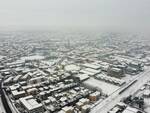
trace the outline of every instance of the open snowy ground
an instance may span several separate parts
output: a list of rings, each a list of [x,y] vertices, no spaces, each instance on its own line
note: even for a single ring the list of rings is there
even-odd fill
[[[89,80],[84,81],[84,84],[91,87],[96,87],[102,89],[103,93],[105,93],[105,94],[109,95],[116,91],[116,90],[120,88],[120,87],[106,82],[99,80],[96,79],[91,77],[92,78],[87,79]]]

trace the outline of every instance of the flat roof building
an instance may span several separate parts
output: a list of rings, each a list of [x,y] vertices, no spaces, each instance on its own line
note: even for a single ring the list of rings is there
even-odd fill
[[[90,63],[86,63],[81,66],[83,66],[89,68],[96,69],[96,70],[100,69],[100,65],[98,65]]]
[[[128,107],[121,113],[138,113],[140,111],[138,109],[130,107]]]
[[[34,96],[29,95],[31,96],[29,96],[22,98],[19,99],[21,103],[27,111],[27,112],[32,113],[44,113],[44,109],[42,104],[37,102],[33,97]]]
[[[25,96],[26,95],[25,91],[19,91],[15,90],[11,92],[13,93],[12,94],[15,99],[18,99]]]

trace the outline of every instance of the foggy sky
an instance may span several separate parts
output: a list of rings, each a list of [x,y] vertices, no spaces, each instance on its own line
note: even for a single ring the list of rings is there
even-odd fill
[[[16,26],[25,27],[41,27],[62,26],[70,26],[95,27],[105,28],[120,29],[139,30],[148,31],[150,28],[150,0],[0,0],[0,27]]]

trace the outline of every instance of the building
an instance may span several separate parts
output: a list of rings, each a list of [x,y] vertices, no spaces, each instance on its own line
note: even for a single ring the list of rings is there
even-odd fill
[[[114,67],[110,67],[107,71],[109,76],[111,76],[119,78],[124,76],[124,72],[123,69],[118,68]]]
[[[97,64],[98,65],[90,63],[86,63],[81,66],[83,66],[87,68],[91,68],[97,70],[98,70],[102,67],[101,66]]]
[[[91,101],[97,101],[98,100],[100,96],[100,92],[97,91],[89,95],[90,102]]]
[[[149,89],[145,89],[143,93],[143,96],[147,98],[149,98],[150,96],[150,90]]]
[[[87,74],[75,74],[77,75],[73,75],[78,78],[79,78],[80,81],[84,81],[90,78]]]
[[[28,97],[20,98],[19,100],[20,102],[28,113],[44,113],[44,109],[42,104],[37,102],[33,97],[34,96],[26,96]]]
[[[135,108],[129,107],[128,107],[121,113],[139,113],[139,110]],[[140,113],[142,113],[141,111]]]
[[[14,77],[13,82],[18,82],[22,76],[23,75],[16,75],[18,76]]]
[[[86,98],[83,98],[78,101],[84,104],[82,105],[89,104],[90,100]]]
[[[89,113],[90,111],[90,105],[84,105],[83,107],[82,105],[81,113]]]
[[[27,73],[28,74],[26,74],[20,78],[22,79],[20,80],[27,80],[31,79],[31,75]]]
[[[37,88],[32,88],[27,90],[28,95],[36,95],[38,90]]]
[[[83,103],[79,101],[79,102],[76,103],[76,107],[79,109],[81,109],[81,108],[84,104]]]
[[[143,64],[139,62],[131,62],[130,61],[129,66],[134,68],[138,70],[138,71],[142,71],[143,69]]]
[[[25,96],[26,94],[26,92],[24,91],[19,91],[16,90],[12,91],[12,96],[16,99],[18,99]]]
[[[73,113],[73,109],[75,109],[71,106],[67,106],[63,108],[62,107],[62,111],[64,111],[64,113]]]
[[[76,107],[79,109],[83,108],[81,107],[90,103],[90,100],[86,98],[83,98],[79,100],[80,101],[76,103]]]
[[[38,76],[40,77],[36,77],[29,80],[30,85],[31,84],[35,84],[43,82],[46,80],[46,77],[42,76]]]
[[[97,70],[90,68],[86,68],[81,70],[80,69],[80,73],[86,74],[90,76],[93,76],[98,74],[101,73],[101,70]]]
[[[65,71],[73,73],[77,73],[80,69],[80,67],[76,65],[72,64],[68,65],[66,65],[64,69],[65,69]]]
[[[135,68],[128,66],[126,69],[126,73],[131,75],[135,75],[139,73],[139,71]]]

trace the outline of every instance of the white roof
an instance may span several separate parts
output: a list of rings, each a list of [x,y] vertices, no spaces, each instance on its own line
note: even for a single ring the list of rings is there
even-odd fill
[[[19,80],[22,76],[23,75],[18,75],[12,80],[16,81]]]
[[[85,67],[86,67],[94,69],[100,69],[100,65],[90,64],[92,63],[87,63],[82,65]]]
[[[64,113],[66,112],[62,110],[57,113]]]
[[[39,89],[35,88],[30,88],[32,89],[28,89],[27,92],[37,91]]]
[[[20,59],[24,61],[25,60],[40,60],[44,59],[44,56],[40,56],[36,55],[35,56],[31,56],[23,57]]]
[[[15,90],[21,86],[19,84],[15,84],[11,86],[9,86],[10,90]]]
[[[8,78],[4,81],[4,83],[8,83],[8,82],[12,81],[13,77],[12,76]]]
[[[150,90],[148,89],[146,89],[143,94],[146,96],[150,96]]]
[[[65,68],[66,71],[76,71],[80,70],[80,67],[72,64],[70,65],[66,65]]]
[[[81,107],[83,108],[81,109],[87,110],[85,109],[90,109],[90,105],[85,105]]]
[[[78,74],[74,76],[79,77],[80,80],[82,81],[88,79],[90,77],[86,74]]]
[[[114,108],[113,109],[113,110],[108,113],[117,113],[120,108],[116,107]]]
[[[89,68],[87,68],[84,70],[97,74],[95,73],[100,73],[102,71]]]
[[[25,91],[19,91],[16,90],[12,91],[12,93],[13,97],[14,96],[22,94],[25,94]]]
[[[28,96],[26,97],[18,99],[22,102],[21,103],[27,108],[25,109],[32,110],[43,106],[41,105],[43,104],[39,104],[34,98],[33,100],[33,96]]]
[[[128,107],[121,113],[137,113],[138,111],[136,108]]]
[[[85,70],[81,70],[80,72],[85,74],[93,76],[94,75],[96,74]]]
[[[66,112],[70,110],[73,110],[73,107],[69,106],[67,106],[61,109]]]

